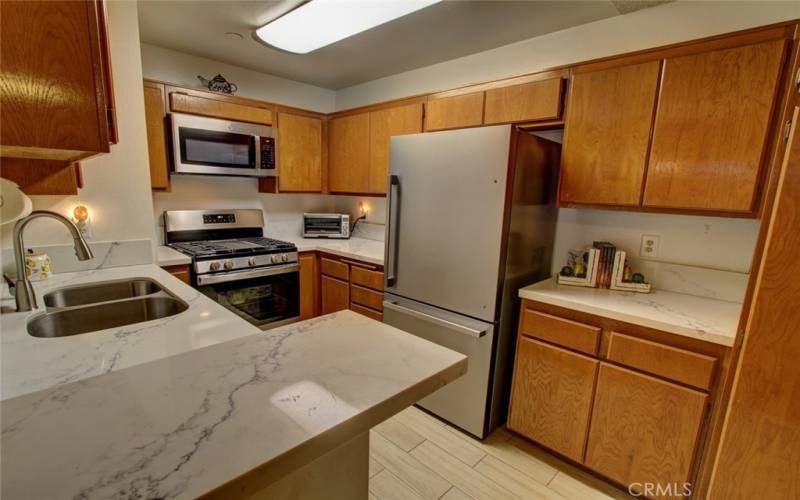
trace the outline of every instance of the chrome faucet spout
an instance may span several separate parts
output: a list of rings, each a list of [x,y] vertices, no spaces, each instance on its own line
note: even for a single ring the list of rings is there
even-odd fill
[[[54,219],[65,225],[71,234],[76,255],[79,260],[84,261],[93,258],[93,254],[91,250],[80,231],[69,219],[55,212],[42,210],[36,210],[26,217],[19,220],[15,225],[13,233],[14,250],[17,270],[16,285],[14,290],[17,310],[21,312],[29,311],[37,307],[36,297],[31,284],[27,277],[25,263],[23,233],[28,223],[37,218],[45,217]]]

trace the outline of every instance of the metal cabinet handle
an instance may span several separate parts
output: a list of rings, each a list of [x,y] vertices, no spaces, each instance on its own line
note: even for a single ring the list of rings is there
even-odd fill
[[[396,302],[384,301],[383,304],[384,309],[394,310],[398,312],[434,323],[438,325],[476,338],[480,338],[486,335],[487,329],[480,330],[462,325],[442,318],[413,309],[399,305]]]

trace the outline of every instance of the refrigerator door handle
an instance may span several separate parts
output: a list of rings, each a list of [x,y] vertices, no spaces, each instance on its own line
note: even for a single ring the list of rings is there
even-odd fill
[[[475,338],[479,338],[484,337],[487,333],[488,329],[480,330],[463,325],[420,311],[400,305],[395,302],[387,301],[383,301],[383,308],[393,310],[434,323],[438,325]]]
[[[400,189],[399,176],[393,174],[388,176],[387,208],[388,206],[386,249],[385,253],[386,273],[385,286],[390,287],[394,286],[396,282],[396,263],[397,241],[397,219]]]

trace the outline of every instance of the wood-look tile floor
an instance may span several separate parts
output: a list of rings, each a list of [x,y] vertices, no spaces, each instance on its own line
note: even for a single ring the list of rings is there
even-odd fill
[[[482,442],[471,437],[414,407],[410,407],[387,421],[373,428],[370,434],[370,500],[496,500],[513,499],[584,500],[631,499],[627,495],[500,428]]]

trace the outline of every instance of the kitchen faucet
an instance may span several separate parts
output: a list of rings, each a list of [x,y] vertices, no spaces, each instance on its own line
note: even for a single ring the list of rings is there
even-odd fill
[[[37,210],[16,222],[13,233],[14,250],[17,276],[14,288],[17,312],[29,311],[37,307],[36,298],[31,284],[27,276],[24,253],[23,231],[29,222],[40,217],[48,217],[59,221],[65,225],[72,235],[75,252],[78,259],[84,261],[93,258],[93,254],[78,228],[69,219],[55,212],[43,210]]]

